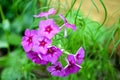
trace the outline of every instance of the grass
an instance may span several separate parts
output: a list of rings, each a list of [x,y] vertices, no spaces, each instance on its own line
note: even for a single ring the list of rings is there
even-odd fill
[[[60,35],[63,35],[63,31],[56,36],[53,40],[53,44],[64,49],[68,52],[75,54],[79,47],[82,46],[85,50],[85,58],[82,64],[82,68],[78,73],[70,75],[70,76],[63,78],[51,76],[46,70],[46,66],[44,67],[33,63],[29,60],[26,57],[25,53],[22,48],[21,45],[21,40],[23,33],[26,28],[35,29],[37,29],[38,22],[42,19],[35,19],[33,18],[33,14],[35,14],[41,11],[46,11],[49,7],[53,7],[51,5],[53,1],[51,0],[48,1],[48,4],[46,4],[46,0],[45,1],[41,0],[30,0],[32,1],[26,0],[25,1],[19,0],[10,0],[8,3],[7,0],[4,0],[1,5],[0,12],[1,10],[1,14],[0,33],[0,51],[3,51],[1,56],[0,59],[0,68],[2,68],[2,70],[0,74],[2,80],[32,80],[37,80],[37,79],[42,77],[42,80],[118,80],[117,74],[118,76],[120,73],[116,67],[114,66],[116,65],[120,65],[120,63],[116,64],[116,57],[115,57],[118,52],[116,50],[117,47],[120,43],[120,38],[119,34],[120,30],[120,20],[117,21],[112,25],[108,27],[105,27],[104,24],[106,20],[107,16],[107,11],[105,6],[102,0],[100,0],[101,4],[102,4],[105,11],[105,15],[104,18],[103,23],[101,23],[93,21],[87,17],[84,17],[82,13],[79,10],[82,4],[82,1],[77,10],[73,10],[74,5],[76,1],[77,0],[73,0],[73,3],[71,3],[70,9],[68,9],[67,13],[64,13],[64,14],[69,22],[72,23],[76,24],[77,29],[76,33],[70,29],[67,30],[68,34],[68,37],[66,38],[61,37]],[[63,22],[59,19],[58,14],[63,12],[59,12],[61,11],[61,5],[59,1],[59,0],[57,2],[58,5],[56,6],[58,10],[59,11],[57,15],[53,16],[53,17],[58,25],[60,26]],[[47,75],[48,77],[46,78],[41,76],[41,74],[33,73],[34,70],[41,71]],[[67,63],[63,60],[66,55],[63,55],[60,59],[63,64],[65,65]],[[97,5],[95,4],[93,0],[91,0],[96,9],[99,9]],[[109,47],[112,42],[113,47],[112,47],[109,52]],[[115,37],[116,35],[118,35],[116,40]],[[6,3],[9,6],[5,6]],[[7,11],[3,10],[7,8]],[[6,24],[8,26],[5,28]]]

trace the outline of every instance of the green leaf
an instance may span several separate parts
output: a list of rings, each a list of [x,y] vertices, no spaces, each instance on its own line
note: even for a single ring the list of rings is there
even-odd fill
[[[6,31],[10,31],[10,24],[9,19],[8,21],[7,19],[3,21],[3,29]]]
[[[2,73],[1,75],[1,79],[4,80],[14,80],[18,79],[19,80],[21,76],[21,75],[19,71],[20,70],[15,69],[17,68],[9,67],[11,68],[5,68]]]
[[[2,56],[4,57],[0,57],[0,67],[4,67],[8,65],[7,64],[8,56]]]
[[[13,33],[8,36],[8,40],[9,44],[16,45],[20,45],[21,41],[21,37],[18,35]]]
[[[8,43],[5,41],[0,41],[0,48],[7,48],[8,47]]]

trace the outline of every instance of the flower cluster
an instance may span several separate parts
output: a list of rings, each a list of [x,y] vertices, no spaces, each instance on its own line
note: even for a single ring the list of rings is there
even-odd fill
[[[68,54],[66,60],[68,64],[66,65],[68,66],[63,67],[61,63],[60,62],[59,60],[58,62],[59,57],[62,55],[63,51],[59,48],[53,45],[52,44],[52,39],[56,34],[60,32],[61,29],[64,29],[65,33],[65,37],[67,36],[66,31],[67,28],[70,28],[74,30],[75,32],[76,30],[76,29],[75,25],[68,23],[68,22],[65,17],[61,14],[59,15],[62,20],[63,18],[64,24],[60,27],[55,23],[54,19],[49,19],[48,16],[50,15],[54,15],[56,14],[56,10],[54,8],[50,8],[48,12],[41,12],[40,14],[36,15],[34,15],[35,18],[39,18],[44,17],[46,18],[46,20],[42,20],[40,21],[38,27],[39,25],[38,30],[34,30],[26,29],[21,43],[23,48],[26,53],[27,58],[28,58],[33,62],[37,64],[46,65],[51,62],[52,66],[48,66],[47,70],[52,74],[50,75],[64,77],[70,75],[68,74],[72,74],[78,72],[81,67],[80,64],[82,63],[84,56],[84,50],[81,46],[75,55],[71,54]]]

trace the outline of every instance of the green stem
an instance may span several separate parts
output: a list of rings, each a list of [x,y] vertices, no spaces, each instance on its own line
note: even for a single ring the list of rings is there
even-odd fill
[[[9,32],[6,32],[6,38],[8,46],[7,50],[8,48],[8,56],[10,52],[9,40]]]
[[[93,4],[97,10],[98,13],[99,11],[99,10],[97,6],[94,1],[95,0],[91,0]]]
[[[58,12],[59,14],[60,7],[60,3],[58,3],[58,7],[56,15]],[[57,1],[60,2],[60,0]]]
[[[104,9],[104,13],[105,13],[104,19],[102,23],[98,28],[98,31],[101,27],[101,25],[102,27],[107,19],[107,10],[105,6],[105,5],[102,0],[100,0],[100,2],[102,5]]]
[[[75,24],[76,26],[77,17],[80,9],[82,5],[82,0],[81,1],[77,11],[75,18]]]
[[[7,47],[8,51],[8,56],[10,52],[9,42],[8,40],[9,34],[9,32],[6,32],[6,38],[8,45],[8,49]],[[5,19],[5,18],[2,8],[1,4],[0,7],[0,12],[3,22]]]
[[[53,0],[50,0],[48,3],[48,7],[50,7],[50,5],[52,1]]]
[[[0,13],[3,21],[4,19],[5,21],[5,18],[2,8],[1,4],[0,6]]]
[[[74,0],[73,3],[72,5],[71,3],[71,6],[67,13],[66,13],[65,17],[67,17],[69,13],[72,9],[76,1],[77,0]]]

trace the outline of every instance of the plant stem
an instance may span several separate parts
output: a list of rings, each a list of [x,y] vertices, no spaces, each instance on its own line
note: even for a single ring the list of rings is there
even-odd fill
[[[5,18],[2,8],[1,4],[0,6],[0,13],[3,21],[4,19],[5,21]]]

